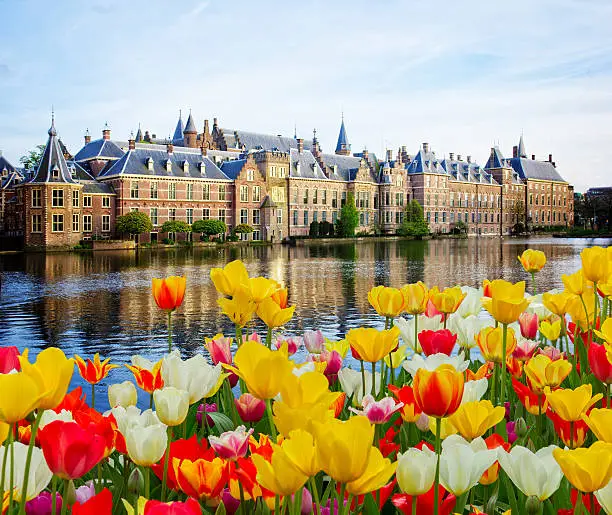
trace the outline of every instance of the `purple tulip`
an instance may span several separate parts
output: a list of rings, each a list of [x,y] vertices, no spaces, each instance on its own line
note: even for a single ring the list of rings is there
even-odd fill
[[[33,499],[27,502],[25,506],[26,515],[50,515],[52,512],[52,498],[51,493],[44,491]],[[56,493],[56,513],[60,513],[62,505],[62,500],[60,495]]]
[[[210,413],[219,411],[216,403],[209,404],[203,403],[198,406],[196,414],[196,419],[199,426],[202,426],[203,412]],[[206,420],[208,427],[213,427],[214,423],[213,419],[209,416],[207,416]]]

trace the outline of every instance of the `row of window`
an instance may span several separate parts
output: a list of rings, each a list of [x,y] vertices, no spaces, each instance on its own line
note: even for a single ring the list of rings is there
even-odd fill
[[[544,194],[539,195],[530,193],[529,198],[529,204],[533,205],[535,199],[535,205],[551,205],[551,196],[549,195],[545,196]],[[565,197],[561,198],[554,195],[552,197],[552,206],[561,206],[561,202],[563,199],[563,206],[567,206],[567,198]],[[544,203],[546,199],[546,204]]]
[[[246,185],[240,185],[240,202],[246,203],[249,202],[249,192],[250,188]],[[251,192],[251,198],[250,196],[252,202],[261,202],[261,186],[253,186]]]
[[[65,189],[52,189],[52,207],[59,208],[65,207]],[[42,208],[42,190],[38,189],[32,189],[31,206],[33,208]],[[72,190],[72,208],[80,208],[80,191],[76,190]],[[88,208],[92,207],[92,195],[83,195],[83,207]],[[110,196],[102,196],[102,207],[106,208],[110,208]]]
[[[56,233],[65,231],[64,214],[52,214],[52,232]],[[42,233],[43,229],[43,219],[41,214],[33,214],[31,221],[31,233]],[[92,215],[87,214],[82,216],[82,232],[92,232]],[[72,232],[81,232],[80,225],[81,215],[75,213],[72,216]],[[110,215],[102,215],[101,219],[102,221],[102,232],[110,232],[111,230]]]
[[[537,211],[533,212],[529,210],[529,217],[533,217],[534,223],[557,222],[565,222],[569,219],[567,213],[563,213],[563,221],[560,213],[554,212],[550,212],[540,211],[542,212]]]
[[[208,208],[200,209],[186,208],[185,213],[186,223],[192,224],[196,220],[206,220],[211,218],[211,209]],[[154,226],[160,225],[159,221],[160,219],[160,209],[156,207],[152,207],[150,210],[150,218]],[[177,212],[177,208],[167,208],[167,218],[170,222],[176,220]],[[216,219],[226,222],[226,209],[219,209]],[[134,207],[133,211],[138,211]]]
[[[177,196],[177,183],[173,182],[165,183],[161,183],[153,181],[149,187],[149,199],[159,199],[160,184],[167,184],[167,198],[171,200],[176,200]],[[186,183],[185,195],[187,200],[194,200],[196,196],[202,200],[208,201],[211,200],[211,184],[201,184],[201,191],[196,192],[192,183]],[[139,199],[141,194],[141,188],[138,181],[132,181],[130,185],[130,199]],[[217,199],[224,201],[227,199],[227,184],[218,184]],[[253,188],[259,189],[259,185]]]

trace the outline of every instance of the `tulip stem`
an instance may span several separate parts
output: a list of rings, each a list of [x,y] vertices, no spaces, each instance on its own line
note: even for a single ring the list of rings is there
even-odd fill
[[[2,467],[0,485],[0,500],[4,500],[4,489],[6,470],[7,461],[9,452],[8,450],[8,446],[4,449],[2,464]],[[13,429],[10,425],[9,432]],[[8,445],[8,441],[7,440],[7,445]]]
[[[590,499],[591,515],[596,515],[596,507],[595,505],[596,501],[595,496],[593,492],[592,491],[589,495]]]
[[[70,487],[69,484],[70,479],[69,481],[67,479],[63,481],[64,485],[62,492],[62,500],[61,515],[65,515],[67,513],[68,501],[67,503],[68,498],[67,493]]]
[[[24,476],[23,485],[21,491],[22,492],[19,513],[21,514],[25,514],[25,505],[29,480],[29,474],[36,435],[44,409],[39,409],[35,419],[31,427],[31,432],[24,471]]]
[[[266,340],[266,344],[269,350],[270,348],[271,350],[272,338],[272,328],[270,327],[267,328]]]
[[[149,471],[150,473],[150,468],[148,467],[144,467],[144,481],[145,495],[146,499],[150,499],[150,476]]]
[[[168,331],[168,353],[172,352],[172,311],[168,311],[167,325]]]
[[[389,360],[390,378],[391,384],[394,384],[395,378],[395,374],[393,366],[393,359],[392,352],[389,352]]]
[[[344,514],[345,512],[344,508],[345,508],[344,502],[345,496],[346,487],[346,483],[341,483],[340,491],[338,495],[338,513],[340,514]]]
[[[536,283],[535,272],[533,271],[531,272],[533,287],[533,295],[535,296],[537,293]]]
[[[238,348],[241,346],[242,342],[242,328],[238,325],[236,323],[235,330],[236,340],[236,344]]]
[[[11,424],[9,431],[9,443],[8,443],[10,451],[10,472],[9,476],[10,478],[9,489],[10,487],[9,496],[9,502],[8,506],[11,507],[13,503],[14,487],[14,471],[15,467],[14,452],[14,436],[15,426]]]
[[[365,372],[365,368],[364,361],[362,360],[360,360],[361,369],[362,383],[362,390],[363,394],[362,397],[365,397],[366,393],[366,387]]]
[[[275,504],[274,515],[280,515],[280,497],[277,493],[277,495],[275,495]]]
[[[419,315],[415,313],[414,318],[414,350],[416,354],[418,347],[419,349],[418,334],[418,319]]]
[[[168,440],[168,444],[166,448],[165,456],[164,461],[163,476],[162,483],[161,502],[166,502],[167,485],[168,469],[170,457],[170,446],[172,439],[172,429],[170,426],[167,428]],[[204,419],[207,414],[204,414]]]
[[[315,505],[314,507],[314,511],[315,515],[319,515],[320,511],[320,501],[318,489],[316,483],[315,477],[313,475],[309,480],[312,495],[313,495]]]
[[[376,367],[376,363],[374,362],[371,363],[372,375],[372,389],[371,391],[374,397],[376,394],[375,377]],[[382,376],[381,378],[381,383],[382,381]]]
[[[434,487],[434,514],[439,515],[439,491],[440,469],[441,443],[441,426],[442,424],[441,419],[437,418],[436,423],[435,451],[437,455],[436,470],[435,474]]]
[[[92,391],[91,400],[91,408],[94,409],[95,409],[95,384],[92,384],[91,387]]]
[[[417,515],[417,508],[418,500],[417,502],[418,496],[412,496],[411,501],[412,511],[412,515]]]
[[[51,515],[56,515],[57,507],[57,476],[53,475],[52,478],[52,490],[51,488],[52,504]]]
[[[302,499],[303,487],[301,487],[293,494],[292,512],[297,515],[301,514]],[[241,484],[240,482],[240,486],[242,486]]]
[[[270,427],[270,431],[273,438],[273,442],[276,443],[277,435],[276,428],[274,424],[272,409],[271,403],[271,399],[266,399],[265,403],[266,405],[266,410],[268,417]]]
[[[502,406],[505,401],[506,371],[507,365],[507,357],[506,353],[507,349],[507,340],[508,324],[503,323],[502,326],[502,353],[501,374],[500,397],[500,403]]]

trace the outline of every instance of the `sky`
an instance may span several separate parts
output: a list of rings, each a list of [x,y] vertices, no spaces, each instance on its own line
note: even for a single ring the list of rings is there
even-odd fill
[[[404,145],[414,155],[424,141],[441,157],[451,152],[470,156],[484,165],[494,144],[508,157],[523,133],[527,154],[546,160],[551,153],[559,171],[579,192],[596,185],[612,185],[609,152],[612,136],[612,5],[609,0],[515,0],[511,2],[464,0],[395,1],[391,0],[312,1],[290,2],[238,0],[124,2],[120,0],[79,1],[0,0],[0,149],[13,164],[31,147],[45,142],[53,105],[58,132],[73,155],[82,145],[86,128],[97,138],[107,122],[114,138],[124,140],[140,125],[160,137],[172,135],[180,108],[186,116],[190,108],[200,131],[205,118],[217,117],[222,127],[277,134],[310,138],[315,127],[324,152],[334,152],[342,113],[353,152],[366,149],[382,155],[385,149]]]

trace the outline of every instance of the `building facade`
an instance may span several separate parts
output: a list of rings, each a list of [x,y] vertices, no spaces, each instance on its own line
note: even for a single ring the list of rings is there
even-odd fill
[[[573,189],[558,173],[551,155],[546,162],[527,158],[522,137],[511,158],[504,158],[497,146],[491,149],[486,165],[480,166],[470,157],[452,153],[440,159],[427,142],[422,144],[415,155],[408,154],[406,145],[399,148],[395,157],[389,149],[381,159],[371,152],[352,153],[343,119],[334,153],[322,152],[315,130],[312,139],[268,135],[220,127],[215,117],[211,131],[207,120],[199,133],[191,112],[185,124],[180,116],[172,139],[160,140],[140,129],[126,141],[112,139],[110,127],[105,126],[100,139],[94,140],[86,133],[83,147],[72,157],[62,145],[53,121],[44,153],[37,170],[21,172],[0,157],[2,172],[1,222],[3,230],[21,234],[26,248],[70,248],[83,240],[115,237],[115,217],[140,210],[152,218],[153,232],[139,236],[139,242],[157,241],[170,236],[181,239],[192,235],[168,235],[160,232],[165,221],[180,220],[191,224],[197,220],[222,219],[231,229],[243,223],[252,226],[253,232],[243,238],[279,242],[291,236],[308,236],[312,221],[335,223],[350,193],[360,214],[357,232],[394,234],[403,222],[405,205],[417,199],[432,233],[447,233],[458,229],[472,235],[504,235],[527,225],[535,227],[567,226],[573,223]]]

